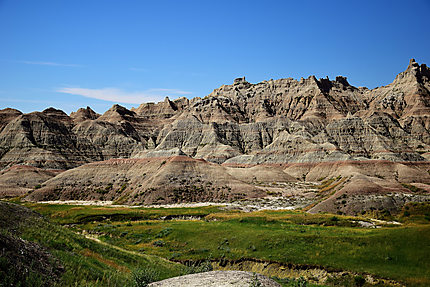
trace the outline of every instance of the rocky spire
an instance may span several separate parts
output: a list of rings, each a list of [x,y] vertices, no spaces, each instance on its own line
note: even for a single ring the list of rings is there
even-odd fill
[[[87,120],[92,120],[97,119],[100,115],[98,114],[89,107],[88,106],[85,108],[81,108],[77,110],[79,111],[73,112],[70,115],[74,122],[81,122]]]
[[[245,77],[241,77],[243,78],[237,78],[234,80],[234,84],[245,83],[246,81]]]
[[[412,57],[409,62],[407,69],[403,72],[399,74],[396,78],[397,81],[402,80],[413,81],[417,81],[418,83],[422,83],[430,80],[430,70],[425,64],[419,65]]]
[[[337,76],[335,81],[344,85],[345,86],[350,86],[350,85],[347,80],[347,77],[339,76]]]

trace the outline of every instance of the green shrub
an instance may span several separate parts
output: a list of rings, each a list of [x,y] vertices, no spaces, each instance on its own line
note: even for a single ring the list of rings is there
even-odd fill
[[[165,242],[161,240],[157,240],[153,242],[153,245],[159,247],[163,247],[165,244]]]
[[[168,227],[163,229],[156,235],[156,238],[160,238],[168,236],[172,231],[172,228]]]
[[[284,284],[281,286],[296,287],[305,287],[309,286],[308,283],[308,282],[304,277],[294,278],[282,278],[282,279],[275,277],[271,277],[278,282]]]
[[[109,192],[108,190],[99,188],[95,190],[95,192],[101,194],[105,194]]]
[[[330,218],[330,221],[337,222],[339,221],[339,218],[335,216],[334,216]]]
[[[360,287],[364,285],[366,281],[364,277],[360,275],[358,275],[354,277],[354,280],[355,286],[359,286]]]
[[[402,183],[402,186],[408,189],[412,192],[417,193],[422,193],[426,191],[422,189],[413,185],[405,183]]]
[[[293,286],[300,287],[307,287],[308,285],[308,281],[303,277],[299,277],[301,278],[298,278]]]
[[[127,184],[126,183],[122,184],[122,185],[119,191],[122,192],[127,188]]]
[[[139,287],[145,287],[149,285],[151,283],[159,280],[160,276],[160,274],[158,270],[150,268],[146,268],[144,269],[137,269],[132,272],[132,280],[134,284],[134,286]]]
[[[213,267],[211,262],[210,257],[201,262],[187,264],[187,268],[186,273],[188,274],[192,274],[206,272],[213,271]]]

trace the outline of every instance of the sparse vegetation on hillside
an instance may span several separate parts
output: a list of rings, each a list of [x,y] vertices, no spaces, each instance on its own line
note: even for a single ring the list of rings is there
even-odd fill
[[[422,189],[411,184],[403,183],[402,182],[402,186],[408,189],[412,192],[417,193],[422,193],[426,192],[426,191]]]
[[[46,266],[47,270],[54,270],[45,274],[39,271],[39,258],[25,257],[18,263],[24,266],[28,266],[28,271],[22,273],[17,268],[10,269],[11,263],[11,258],[4,255],[4,249],[0,261],[0,286],[49,286],[54,283],[50,280],[55,279],[60,286],[135,286],[135,275],[130,271],[156,267],[157,273],[157,280],[182,274],[186,271],[182,265],[171,263],[156,257],[123,250],[116,247],[90,240],[63,227],[49,222],[35,213],[31,213],[21,206],[0,202],[0,235],[8,236],[20,243],[24,239],[27,245],[36,244],[45,249],[52,257],[53,267]],[[55,270],[55,265],[60,263],[62,271],[54,278],[50,278]],[[12,252],[14,245],[5,250]]]

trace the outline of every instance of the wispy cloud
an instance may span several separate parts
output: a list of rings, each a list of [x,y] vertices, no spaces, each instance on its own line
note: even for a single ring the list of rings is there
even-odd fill
[[[19,63],[31,65],[37,65],[50,66],[54,66],[71,67],[82,67],[82,65],[72,64],[66,64],[54,62],[42,61],[16,61]]]
[[[133,92],[129,92],[114,88],[91,89],[74,87],[74,88],[67,87],[65,88],[56,89],[57,92],[75,95],[79,95],[85,97],[114,102],[133,104],[140,104],[146,102],[158,102],[163,100],[167,96],[171,98],[177,98],[175,97],[191,94],[191,92],[173,89],[151,89],[143,91]]]
[[[159,89],[150,89],[146,91],[149,93],[164,93],[168,94],[183,95],[188,95],[192,93],[190,92],[174,89],[163,89],[157,88]]]

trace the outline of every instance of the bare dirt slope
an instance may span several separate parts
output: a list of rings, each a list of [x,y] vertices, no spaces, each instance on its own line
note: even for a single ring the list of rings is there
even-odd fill
[[[429,170],[430,166],[429,162],[398,162],[374,160],[354,161],[328,162],[311,164],[290,164],[286,166],[285,172],[311,182],[318,182],[317,188],[319,195],[316,201],[308,207],[310,212],[326,212],[346,214],[356,214],[375,210],[380,211],[397,212],[406,202],[417,201],[426,201],[430,200],[429,186],[430,180]]]
[[[26,198],[35,201],[46,200],[113,200],[119,203],[137,203],[141,204],[216,201],[220,202],[253,197],[260,197],[266,194],[263,190],[240,180],[229,174],[227,168],[201,160],[196,160],[182,155],[168,158],[118,159],[88,164],[64,172],[45,182],[42,188],[34,190]]]
[[[40,188],[31,190],[25,199],[35,201],[72,200],[95,200],[112,201],[117,204],[169,204],[189,202],[229,202],[247,199],[244,204],[256,207],[263,206],[270,208],[271,202],[273,206],[288,208],[296,206],[306,207],[311,212],[327,212],[347,214],[356,214],[364,211],[379,210],[398,211],[406,202],[430,200],[430,164],[425,162],[420,163],[380,161],[358,161],[309,164],[265,165],[238,167],[225,166],[184,156],[152,157],[136,159],[113,159],[106,161],[87,164],[64,172],[44,182]],[[255,199],[264,197],[264,201]]]
[[[21,196],[34,189],[40,187],[42,183],[58,174],[62,170],[47,170],[25,165],[16,165],[0,172],[0,197],[10,197]]]

